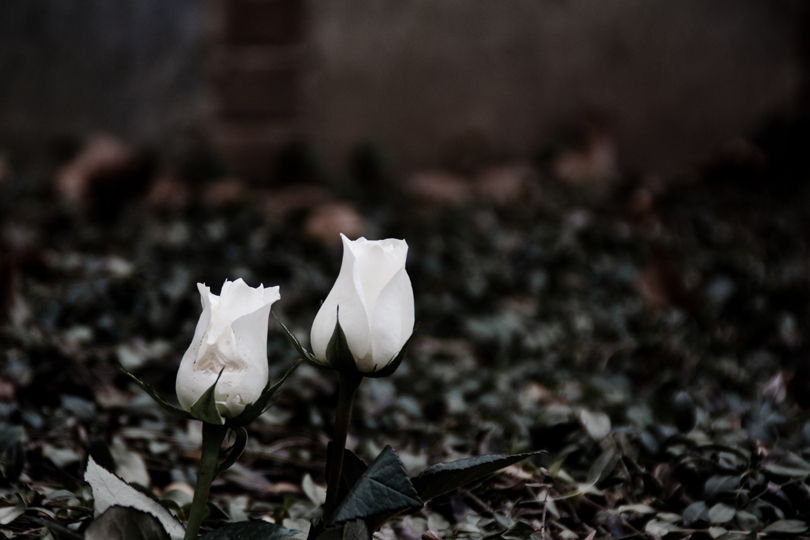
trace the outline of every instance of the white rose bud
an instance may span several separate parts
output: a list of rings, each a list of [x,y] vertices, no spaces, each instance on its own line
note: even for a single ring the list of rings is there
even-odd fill
[[[321,307],[314,320],[311,332],[311,343],[314,355],[320,362],[328,365],[327,348],[335,330],[338,318],[358,370],[363,373],[373,373],[387,366],[398,354],[412,334],[415,320],[413,290],[405,268],[408,246],[404,240],[391,239],[372,241],[363,238],[353,241],[341,234],[344,248],[342,264],[337,280]]]
[[[211,293],[209,287],[198,283],[203,309],[191,344],[181,362],[176,381],[176,391],[179,403],[188,412],[196,402],[220,377],[215,390],[217,409],[224,418],[232,418],[241,413],[246,406],[259,398],[267,383],[269,376],[267,354],[268,317],[273,303],[280,299],[279,286],[264,289],[263,285],[252,289],[241,279],[231,282],[226,280],[219,296]]]

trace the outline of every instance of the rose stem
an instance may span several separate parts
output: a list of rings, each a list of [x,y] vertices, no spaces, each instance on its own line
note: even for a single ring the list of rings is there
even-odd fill
[[[327,482],[327,495],[324,510],[324,522],[329,524],[340,501],[338,500],[340,488],[345,447],[353,405],[358,388],[363,378],[360,374],[340,373],[339,378],[338,404],[336,412],[334,431],[329,457],[329,468]]]
[[[202,439],[202,454],[198,470],[197,481],[185,535],[183,540],[191,540],[196,538],[205,512],[211,485],[213,481],[222,443],[228,429],[225,425],[217,425],[203,422]]]

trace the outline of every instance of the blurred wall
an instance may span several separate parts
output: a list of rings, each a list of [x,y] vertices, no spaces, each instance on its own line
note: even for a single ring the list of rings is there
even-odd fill
[[[765,117],[792,107],[798,84],[798,20],[801,3],[792,1],[730,0],[659,2],[644,0],[411,0],[403,2],[312,0],[312,38],[315,50],[312,132],[335,164],[341,161],[343,150],[359,138],[372,137],[390,145],[405,164],[431,164],[464,132],[482,133],[497,151],[531,153],[544,143],[556,127],[587,108],[606,114],[614,129],[622,160],[632,166],[668,171],[680,169],[730,137],[749,132]]]
[[[631,166],[668,172],[681,169],[732,136],[748,133],[769,115],[791,110],[798,91],[801,69],[797,20],[803,11],[801,0],[681,0],[673,3],[636,0],[307,0],[305,30],[295,46],[279,51],[223,31],[223,17],[237,17],[254,35],[264,35],[258,16],[266,6],[300,4],[305,0],[30,0],[0,2],[0,146],[104,128],[135,142],[166,146],[190,129],[203,128],[235,164],[270,154],[273,147],[302,134],[315,142],[332,168],[343,167],[347,152],[360,140],[375,140],[387,145],[404,168],[435,164],[458,139],[473,135],[487,141],[497,154],[530,155],[549,140],[555,129],[586,109],[604,114],[616,137],[621,159]],[[298,97],[290,98],[290,86],[271,74],[274,69],[295,73]],[[280,96],[291,101],[296,121],[276,119]],[[266,25],[285,33],[275,16]]]
[[[11,0],[0,2],[0,144],[17,146],[42,143],[53,137],[77,135],[97,130],[107,130],[141,144],[160,146],[199,123],[202,115],[205,78],[203,66],[204,40],[204,4],[198,0]]]

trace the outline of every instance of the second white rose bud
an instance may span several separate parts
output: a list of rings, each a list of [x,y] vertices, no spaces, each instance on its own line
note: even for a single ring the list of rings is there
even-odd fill
[[[415,320],[413,291],[409,277],[405,269],[408,247],[404,240],[392,239],[370,241],[361,237],[353,242],[341,234],[344,249],[341,269],[335,283],[316,316],[311,331],[311,344],[314,356],[328,366],[327,349],[335,331],[338,318],[358,371],[366,374],[374,373],[384,368],[397,356],[412,334]]]

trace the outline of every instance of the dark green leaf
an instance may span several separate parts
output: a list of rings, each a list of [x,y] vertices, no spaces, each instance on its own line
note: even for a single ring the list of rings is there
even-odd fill
[[[169,536],[159,521],[150,514],[130,507],[112,506],[91,523],[85,533],[85,540],[169,540]]]
[[[722,494],[733,492],[739,484],[740,478],[733,476],[716,475],[711,477],[706,481],[704,489],[705,495],[708,499],[712,499]]]
[[[709,522],[709,509],[704,501],[699,501],[689,505],[683,512],[683,521],[686,526],[690,525],[698,521]]]
[[[804,521],[784,519],[772,523],[761,532],[764,534],[787,534],[785,535],[800,534],[808,530],[808,525]]]
[[[318,360],[315,356],[304,348],[297,339],[282,322],[274,312],[271,312],[287,337],[302,359],[319,366],[323,366],[323,363]]]
[[[764,464],[763,469],[775,475],[784,476],[794,478],[804,478],[810,475],[810,463],[809,463],[793,453],[789,453],[777,461]]]
[[[135,375],[127,371],[123,367],[119,366],[120,369],[126,374],[139,386],[162,408],[168,413],[182,418],[191,419],[193,418],[192,414],[171,404],[165,399],[150,385]]]
[[[406,355],[409,345],[415,334],[418,327],[418,323],[414,328],[411,335],[397,354],[388,364],[378,371],[368,374],[363,374],[370,378],[378,378],[390,376],[396,371]]]
[[[239,426],[231,428],[236,437],[233,445],[226,451],[227,453],[225,460],[217,466],[214,477],[215,478],[232,466],[241,455],[246,445],[248,437],[245,427]]]
[[[422,500],[429,500],[467,484],[473,482],[497,471],[541,452],[532,452],[508,456],[504,455],[489,455],[474,457],[432,466],[424,471],[412,480],[413,484]]]
[[[6,451],[6,461],[4,475],[7,480],[14,483],[20,476],[23,470],[26,456],[24,447],[21,441],[19,439]]]
[[[365,472],[368,467],[361,459],[348,449],[344,449],[344,457],[339,494],[339,500],[343,500],[354,485]],[[327,479],[329,476],[329,470],[331,466],[330,459],[332,442],[330,441],[327,447],[327,456],[326,471]]]
[[[326,349],[326,356],[330,367],[335,370],[341,372],[356,374],[360,373],[350,349],[345,335],[339,321],[339,305],[338,310],[335,329]]]
[[[736,512],[735,508],[724,503],[718,503],[711,508],[708,512],[709,521],[713,524],[723,524],[731,521],[734,517]]]
[[[216,380],[200,397],[192,406],[190,411],[192,416],[197,419],[210,424],[218,425],[222,425],[224,421],[217,408],[215,396],[216,387],[222,372],[221,370]]]
[[[244,521],[236,523],[229,524],[203,535],[199,540],[274,540],[293,537],[296,532],[289,529],[263,521]]]
[[[279,391],[286,380],[301,364],[304,361],[300,359],[295,361],[291,367],[273,384],[268,383],[259,398],[255,401],[247,405],[241,413],[232,419],[227,420],[228,426],[240,426],[245,425],[251,422],[266,411],[271,406],[271,401]]]
[[[378,521],[406,509],[423,507],[423,503],[407,476],[403,466],[396,453],[390,446],[386,446],[357,482],[336,510],[333,519],[335,523],[374,518]]]
[[[359,519],[355,521],[350,521],[335,527],[328,528],[317,536],[317,540],[371,540],[372,536],[368,526],[364,520]]]

